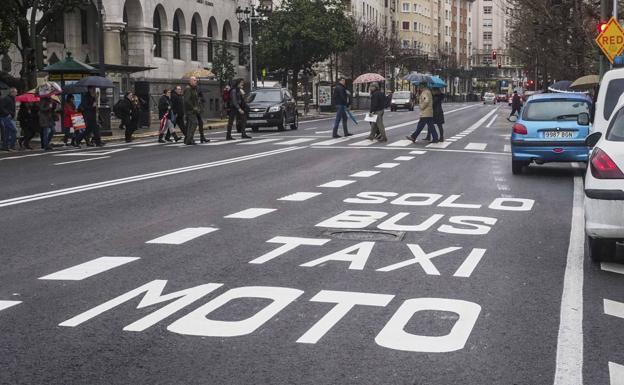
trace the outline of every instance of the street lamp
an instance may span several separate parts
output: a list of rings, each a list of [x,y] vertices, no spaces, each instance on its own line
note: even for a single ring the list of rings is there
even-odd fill
[[[240,24],[248,24],[249,34],[249,58],[250,86],[255,87],[253,52],[253,44],[252,23],[256,20],[266,20],[267,16],[266,15],[271,11],[269,7],[263,6],[255,6],[251,3],[249,7],[242,8],[238,5],[235,11],[236,16]]]

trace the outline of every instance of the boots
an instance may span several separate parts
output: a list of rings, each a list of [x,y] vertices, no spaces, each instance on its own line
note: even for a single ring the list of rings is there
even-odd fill
[[[206,143],[210,142],[210,139],[206,139],[203,132],[200,132],[200,143]]]
[[[175,142],[177,143],[178,141],[182,139],[183,138],[179,137],[176,133],[173,133],[173,137]]]
[[[164,135],[163,134],[159,134],[158,141],[158,143],[165,143],[167,142],[163,139]]]

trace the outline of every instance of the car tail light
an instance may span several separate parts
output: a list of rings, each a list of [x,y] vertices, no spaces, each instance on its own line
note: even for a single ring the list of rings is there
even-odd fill
[[[590,162],[591,171],[593,176],[598,179],[624,179],[624,173],[619,169],[617,165],[604,151],[597,147],[593,152]]]
[[[517,134],[524,135],[528,134],[527,133],[527,128],[523,125],[519,123],[517,123],[513,125],[513,132]]]

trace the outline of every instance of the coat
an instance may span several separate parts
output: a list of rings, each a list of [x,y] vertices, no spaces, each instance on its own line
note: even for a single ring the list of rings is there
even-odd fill
[[[172,111],[176,116],[176,120],[184,116],[184,109],[183,100],[182,96],[174,92],[171,97],[171,101]]]
[[[512,98],[512,107],[513,109],[517,109],[519,110],[521,108],[522,104],[520,97],[518,94],[514,94]]]
[[[15,119],[16,115],[16,103],[15,98],[9,95],[8,95],[1,99],[0,100],[0,117],[6,117],[10,116],[11,118]]]
[[[189,86],[184,90],[183,97],[185,114],[188,116],[197,116],[200,112],[200,103],[198,91],[197,87],[193,87]]]
[[[386,98],[383,92],[379,90],[375,90],[372,94],[371,97],[370,108],[370,112],[374,112],[381,111],[385,109],[385,106]]]
[[[440,94],[433,95],[433,123],[436,124],[444,124],[445,122],[444,118],[444,114],[442,106],[442,102],[444,98],[444,94],[438,93]]]
[[[433,107],[432,94],[429,89],[424,89],[421,93],[419,101],[420,115],[421,118],[433,118]]]
[[[338,83],[334,89],[333,93],[332,98],[333,105],[338,106],[348,106],[349,104],[349,96],[347,92],[346,87],[344,86],[340,83]]]
[[[165,114],[169,113],[171,109],[171,102],[170,98],[165,95],[162,95],[159,100],[158,105],[158,109],[159,119],[163,118]],[[171,118],[171,116],[168,117]]]
[[[126,126],[130,125],[133,113],[133,102],[127,98],[122,98],[119,102],[118,110],[119,114],[118,118],[122,120],[123,125]]]
[[[40,102],[39,113],[39,124],[41,128],[48,128],[53,127],[58,118],[57,108],[55,102],[48,98],[42,98]]]
[[[87,127],[93,129],[97,125],[96,106],[96,98],[89,93],[87,93],[81,98],[81,103],[78,109],[82,112],[85,123]]]
[[[230,107],[236,111],[240,110],[238,109],[243,109],[244,105],[244,101],[242,96],[238,87],[234,87],[230,89],[229,99]]]

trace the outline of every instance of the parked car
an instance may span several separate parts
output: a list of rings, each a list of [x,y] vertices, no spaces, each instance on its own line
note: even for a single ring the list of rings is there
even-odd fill
[[[289,91],[284,88],[258,88],[249,95],[246,127],[251,127],[254,132],[258,131],[259,127],[277,127],[281,132],[289,123],[292,130],[297,130],[299,115],[296,103]]]
[[[618,68],[610,71],[606,72],[601,81],[595,108],[595,113],[591,130],[591,132],[600,132],[605,133],[610,119],[621,95],[624,94],[624,68]]]
[[[497,98],[497,102],[503,102],[507,101],[508,98],[506,94],[499,94],[498,96],[497,94],[496,100]]]
[[[585,179],[585,230],[588,237],[589,251],[591,259],[598,261],[609,259],[615,255],[618,242],[623,243],[624,237],[624,101],[620,100],[613,113],[604,132],[597,131],[588,136],[586,141],[588,146],[593,147]]]
[[[496,97],[494,93],[487,92],[489,93],[485,93],[483,97],[483,103],[486,104],[491,104],[495,105],[496,103]]]
[[[392,94],[391,107],[391,111],[396,111],[400,108],[404,108],[410,111],[414,111],[415,100],[413,94],[409,91],[396,91]]]
[[[511,138],[512,170],[513,174],[520,174],[524,168],[533,162],[539,164],[550,162],[587,162],[589,150],[585,142],[589,132],[591,101],[585,94],[574,94],[548,93],[550,94],[537,94],[529,98],[522,108],[519,117],[513,116],[509,119],[514,123]]]

